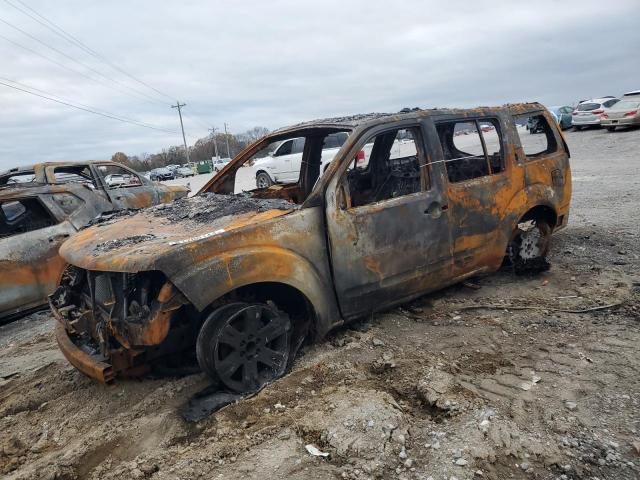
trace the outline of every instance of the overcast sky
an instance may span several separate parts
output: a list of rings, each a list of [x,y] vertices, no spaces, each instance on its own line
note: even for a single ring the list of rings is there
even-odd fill
[[[567,104],[592,96],[615,95],[640,87],[640,15],[637,0],[611,2],[578,0],[520,2],[492,0],[487,2],[449,1],[258,1],[226,2],[209,0],[173,2],[150,0],[104,1],[0,0],[0,82],[37,88],[40,93],[174,132],[169,133],[132,125],[86,113],[0,85],[1,118],[0,169],[47,160],[109,159],[116,150],[129,154],[152,153],[181,142],[177,112],[169,107],[172,98],[185,102],[185,126],[190,144],[207,133],[207,126],[222,127],[225,121],[235,134],[257,125],[272,129],[312,118],[375,111],[396,111],[404,107],[466,107],[536,100],[548,105]],[[170,98],[135,81],[78,48],[10,5],[14,4],[36,18],[26,5],[74,36],[114,64]],[[32,39],[9,25],[23,29]]]

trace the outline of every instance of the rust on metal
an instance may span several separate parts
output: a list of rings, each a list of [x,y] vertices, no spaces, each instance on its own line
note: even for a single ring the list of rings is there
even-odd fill
[[[75,271],[51,298],[68,336],[60,348],[73,344],[95,349],[113,368],[115,376],[142,370],[164,355],[193,351],[198,332],[207,314],[217,307],[239,300],[272,302],[316,341],[337,325],[482,273],[496,271],[508,257],[517,263],[530,260],[517,252],[527,239],[517,229],[524,219],[539,223],[541,235],[565,227],[569,213],[571,182],[568,149],[551,115],[538,103],[461,110],[409,110],[394,114],[372,114],[308,122],[276,131],[246,148],[192,198],[178,200],[167,206],[154,207],[82,230],[61,246],[60,253]],[[237,173],[255,154],[274,142],[299,137],[307,139],[298,182],[234,194]],[[524,115],[539,115],[548,121],[549,150],[535,157],[526,157],[514,118]],[[452,147],[454,123],[469,122],[488,131],[492,128],[498,140],[491,153],[482,133],[481,153],[463,157]],[[348,132],[348,137],[322,175],[319,167],[323,138],[334,132]],[[417,151],[393,160],[388,149],[407,140],[393,140],[398,131],[410,132]],[[359,171],[354,166],[354,158],[373,139],[369,166]],[[454,167],[466,178],[451,179]],[[543,258],[547,250],[540,241],[538,256]],[[478,167],[488,170],[483,174],[473,173]]]
[[[47,298],[59,285],[66,262],[58,253],[60,245],[68,238],[103,213],[124,210],[135,210],[186,196],[189,191],[183,187],[172,187],[153,183],[123,166],[112,162],[97,162],[83,163],[51,162],[0,172],[0,319],[9,318],[47,304]],[[110,185],[101,168],[125,172],[131,180],[129,185]]]

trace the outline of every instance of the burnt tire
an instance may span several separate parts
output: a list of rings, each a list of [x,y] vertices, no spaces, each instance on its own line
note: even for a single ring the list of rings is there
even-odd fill
[[[259,172],[256,176],[256,184],[257,188],[267,188],[273,185],[273,182],[270,176],[265,172]]]
[[[534,274],[549,270],[550,265],[546,258],[550,247],[552,228],[545,220],[526,220],[518,224],[509,243],[507,255],[513,269],[517,275]]]
[[[270,304],[262,303],[234,303],[218,308],[207,317],[199,333],[196,344],[197,359],[200,366],[214,382],[238,393],[250,393],[258,390],[264,385],[284,375],[289,364],[291,345],[291,323],[288,315]]]

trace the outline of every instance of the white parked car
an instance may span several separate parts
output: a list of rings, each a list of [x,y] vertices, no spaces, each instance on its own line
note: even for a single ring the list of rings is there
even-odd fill
[[[299,179],[304,142],[304,138],[296,138],[281,143],[272,154],[256,160],[253,166],[255,173],[257,188],[266,188],[276,183],[296,183]],[[344,131],[336,134],[331,134],[326,137],[321,156],[321,173],[325,172],[339,150],[345,142],[348,136]],[[390,159],[403,158],[417,154],[413,139],[397,137],[390,150]],[[366,170],[374,143],[368,143],[355,155],[355,166]]]
[[[621,100],[617,98],[613,97],[603,97],[580,102],[576,108],[572,113],[572,125],[576,131],[584,127],[593,126],[600,126],[604,114],[606,109],[611,107]]]
[[[283,141],[275,150],[275,151],[266,157],[258,159],[254,162],[254,167],[256,179],[256,186],[259,188],[266,188],[275,183],[294,183],[298,181],[300,173],[302,156],[305,141],[303,137]],[[321,171],[324,172],[340,148],[346,140],[348,135],[344,131],[326,136],[325,144],[322,151],[321,164]]]
[[[212,162],[213,172],[217,172],[223,169],[231,160],[230,158],[214,158],[216,157],[212,158]]]
[[[109,188],[115,188],[127,185],[131,183],[130,176],[122,174],[110,174],[105,177],[105,182]]]
[[[181,166],[174,171],[174,174],[178,177],[189,177],[194,176],[194,171],[193,169],[189,167]]]

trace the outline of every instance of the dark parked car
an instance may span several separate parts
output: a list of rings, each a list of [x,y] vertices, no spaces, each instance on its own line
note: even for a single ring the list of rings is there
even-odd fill
[[[552,115],[538,103],[466,110],[414,110],[391,114],[374,114],[315,121],[276,131],[243,150],[221,173],[211,179],[196,196],[83,230],[63,244],[61,253],[70,266],[64,280],[49,302],[59,323],[55,331],[62,353],[83,373],[107,383],[119,375],[140,374],[165,358],[181,362],[195,354],[200,366],[217,384],[238,392],[250,392],[284,374],[304,341],[320,341],[332,328],[473,276],[498,270],[506,257],[516,271],[529,272],[544,269],[552,232],[567,225],[571,192],[568,148]],[[302,159],[295,180],[241,193],[243,185],[235,185],[240,167],[289,139],[303,139]],[[341,132],[349,134],[324,173],[321,169],[323,146],[328,135]],[[543,126],[544,135],[520,137],[515,123],[525,124],[530,117]],[[358,164],[358,155],[366,145],[372,146],[368,162]],[[399,142],[403,142],[402,155],[392,154]]]
[[[46,304],[48,295],[54,291],[58,284],[66,263],[58,254],[59,246],[71,235],[102,213],[125,209],[139,209],[143,207],[168,202],[186,195],[188,189],[155,184],[122,165],[111,162],[93,162],[89,163],[44,163],[22,168],[16,168],[0,173],[0,319],[6,319]]]
[[[175,172],[167,168],[162,167],[151,170],[150,175],[150,179],[153,181],[158,181],[173,180],[175,177]]]
[[[553,106],[547,108],[551,113],[562,131],[572,127],[572,117],[573,107],[569,106]],[[531,118],[526,126],[530,134],[532,134],[544,132],[544,126],[539,124],[535,118]]]

